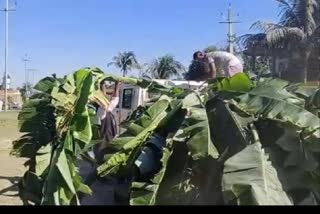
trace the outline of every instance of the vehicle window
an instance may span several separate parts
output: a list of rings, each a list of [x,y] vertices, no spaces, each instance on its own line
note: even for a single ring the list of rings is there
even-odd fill
[[[124,89],[123,92],[122,104],[122,108],[131,109],[132,107],[133,90],[134,89]]]

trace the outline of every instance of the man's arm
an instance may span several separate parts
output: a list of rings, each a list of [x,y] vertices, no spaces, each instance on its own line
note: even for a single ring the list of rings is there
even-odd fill
[[[211,79],[216,78],[216,68],[214,60],[212,57],[208,57],[209,69],[209,79]]]
[[[116,82],[115,85],[114,91],[112,97],[119,97],[119,87],[120,83],[118,82]]]
[[[102,109],[107,109],[108,107],[108,105],[106,105],[98,99],[95,97],[89,97],[89,98],[88,102],[92,104],[96,103],[97,105],[98,103],[99,107],[104,108]]]
[[[120,95],[119,91],[121,82],[116,82],[115,85],[114,92],[113,92],[111,100],[107,110],[110,112],[112,112],[115,107],[116,109],[117,104],[118,106],[119,100],[119,95]]]

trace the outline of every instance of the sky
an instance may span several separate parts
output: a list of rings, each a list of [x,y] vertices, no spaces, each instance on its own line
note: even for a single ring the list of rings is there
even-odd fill
[[[170,54],[186,66],[190,63],[193,52],[213,44],[223,45],[226,41],[227,25],[219,24],[226,16],[229,1],[232,5],[235,18],[242,23],[234,25],[237,36],[250,32],[249,28],[253,22],[260,20],[276,22],[279,10],[278,5],[274,0],[17,0],[16,11],[9,13],[9,69],[14,87],[21,86],[25,80],[24,63],[22,59],[27,52],[29,57],[28,68],[36,71],[30,71],[29,81],[32,81],[32,73],[34,73],[34,82],[43,77],[56,73],[59,77],[84,67],[96,66],[109,73],[118,74],[118,69],[106,66],[119,51],[134,51],[140,63],[147,63],[160,56]],[[4,13],[0,13],[0,50],[0,74],[2,78],[4,71],[4,41],[5,17]],[[4,8],[6,0],[0,0],[0,8]],[[13,6],[15,1],[11,0]]]

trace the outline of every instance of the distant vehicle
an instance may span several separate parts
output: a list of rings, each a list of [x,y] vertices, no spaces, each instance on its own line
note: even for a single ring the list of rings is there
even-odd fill
[[[23,107],[19,104],[17,103],[9,103],[9,110],[19,110]]]

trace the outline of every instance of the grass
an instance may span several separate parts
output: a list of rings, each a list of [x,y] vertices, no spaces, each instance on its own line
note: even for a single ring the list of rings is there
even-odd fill
[[[18,128],[18,113],[20,112],[0,112],[0,151],[9,150],[7,149],[12,147],[11,146],[12,141],[17,140],[21,135]]]
[[[17,129],[18,127],[18,112],[0,112],[0,135],[6,135],[5,131],[8,129]]]

